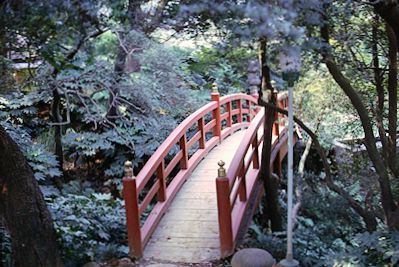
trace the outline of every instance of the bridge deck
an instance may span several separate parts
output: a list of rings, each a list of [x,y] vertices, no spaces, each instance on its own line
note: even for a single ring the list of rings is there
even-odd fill
[[[220,251],[218,221],[216,197],[216,192],[217,162],[221,160],[225,161],[227,170],[234,155],[246,130],[240,130],[224,140],[221,144],[216,147],[204,158],[193,172],[176,196],[173,202],[149,241],[144,251],[144,258],[151,259],[155,259],[161,262],[178,263],[190,262],[195,263],[214,260],[219,258]]]

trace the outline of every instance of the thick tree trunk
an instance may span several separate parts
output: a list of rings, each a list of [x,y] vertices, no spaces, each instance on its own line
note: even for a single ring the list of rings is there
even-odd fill
[[[398,1],[389,1],[385,0],[387,1],[375,1],[374,0],[375,4],[373,4],[375,12],[383,18],[390,26],[397,37],[399,37],[399,5]],[[397,38],[396,41],[397,46],[399,46],[399,38]]]
[[[372,29],[372,50],[374,70],[374,76],[375,86],[377,93],[377,106],[375,109],[375,117],[383,149],[383,156],[385,161],[389,160],[389,147],[388,138],[386,137],[386,133],[384,125],[383,115],[385,96],[385,92],[383,84],[383,77],[382,72],[380,68],[379,58],[378,43],[378,35],[379,19],[378,15],[375,15],[374,21]]]
[[[0,125],[0,218],[2,217],[11,235],[12,241],[13,258],[15,262],[15,266],[22,267],[53,267],[62,266],[58,253],[56,241],[56,237],[51,217],[46,205],[44,199],[30,167],[16,144],[8,135]]]
[[[395,175],[397,179],[399,174],[398,168],[396,165],[396,153],[397,119],[397,109],[398,95],[397,97],[398,82],[397,78],[398,76],[397,55],[398,51],[397,38],[391,27],[387,23],[386,28],[389,46],[389,52],[388,57],[389,63],[388,86],[388,99],[389,104],[388,111],[388,126],[389,136],[388,140],[389,146],[389,165],[392,171]]]
[[[267,106],[265,108],[264,137],[264,140],[262,150],[262,162],[261,166],[260,177],[263,181],[265,193],[264,214],[263,222],[266,227],[270,220],[270,227],[272,231],[282,231],[282,219],[278,199],[278,192],[279,184],[277,179],[272,174],[270,166],[272,135],[272,129],[275,116],[275,112]],[[270,71],[266,61],[266,40],[261,40],[260,47],[260,54],[259,54],[261,69],[261,82],[262,93],[268,90],[273,91],[270,80]],[[270,102],[273,104],[277,103],[275,94],[271,93]],[[259,104],[263,104],[261,100]]]
[[[374,135],[370,118],[367,109],[357,91],[352,86],[350,82],[342,73],[340,69],[335,62],[332,55],[324,51],[322,54],[324,62],[333,78],[347,96],[358,114],[365,135],[364,142],[368,155],[375,168],[379,178],[378,180],[380,188],[381,201],[387,224],[392,229],[399,229],[399,224],[395,224],[394,221],[399,221],[395,219],[398,213],[397,210],[397,206],[393,198],[389,174],[387,170],[387,166],[381,156],[376,146],[376,139]],[[329,34],[328,25],[324,24],[321,28],[321,37],[329,44]]]

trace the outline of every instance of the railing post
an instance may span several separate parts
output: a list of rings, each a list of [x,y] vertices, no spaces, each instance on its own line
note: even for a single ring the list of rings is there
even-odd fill
[[[213,129],[213,136],[217,136],[219,137],[219,141],[220,143],[222,142],[221,129],[221,116],[220,99],[220,95],[218,91],[218,87],[216,83],[215,82],[212,86],[211,100],[217,102],[217,107],[212,113],[213,119],[215,119],[216,123],[215,127]]]
[[[219,234],[220,240],[220,246],[221,258],[227,257],[233,252],[234,248],[233,234],[232,227],[231,207],[230,198],[230,191],[229,180],[226,176],[226,172],[223,160],[218,162],[219,167],[218,172],[218,176],[216,180],[217,202],[218,208]]]
[[[135,177],[133,175],[133,170],[131,161],[126,161],[124,171],[125,171],[125,175],[123,179],[123,195],[125,203],[127,226],[128,238],[129,254],[134,257],[139,258],[143,256],[143,250],[141,240],[140,217],[139,213],[138,196],[136,181]]]
[[[165,167],[164,158],[159,165],[157,169],[157,176],[159,183],[158,197],[158,201],[162,202],[166,201],[166,187],[165,170],[164,172]]]
[[[240,178],[241,178],[239,186],[239,197],[241,202],[245,202],[247,199],[247,195],[246,180],[245,165],[244,161],[246,160],[244,159],[243,158],[239,173]]]
[[[237,119],[238,123],[242,123],[243,119],[242,103],[242,100],[240,99],[238,100],[238,104],[239,112],[238,117]]]
[[[200,139],[199,140],[199,148],[201,149],[205,149],[206,142],[206,138],[204,128],[205,126],[204,119],[203,117],[199,119],[198,124],[198,130],[200,131],[201,135]]]
[[[184,135],[180,138],[179,143],[180,148],[182,151],[183,155],[181,160],[180,161],[180,168],[183,169],[187,169],[188,167],[188,158],[187,143],[186,134],[182,134]]]

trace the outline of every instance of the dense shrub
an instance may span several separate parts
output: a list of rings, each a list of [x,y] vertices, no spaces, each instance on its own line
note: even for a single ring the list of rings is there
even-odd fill
[[[126,255],[128,251],[126,244],[126,227],[125,214],[122,200],[112,198],[110,194],[95,193],[88,185],[80,185],[79,182],[72,182],[65,186],[62,196],[53,190],[43,190],[47,195],[46,199],[49,207],[52,213],[64,262],[66,266],[80,266],[89,261],[94,260],[103,260],[113,257],[121,257]]]

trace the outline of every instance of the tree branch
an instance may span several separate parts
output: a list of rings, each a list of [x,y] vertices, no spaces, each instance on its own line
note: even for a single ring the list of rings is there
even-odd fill
[[[338,194],[345,199],[348,203],[364,220],[367,226],[367,230],[371,232],[375,230],[377,224],[375,220],[375,216],[372,212],[367,211],[347,192],[342,188],[335,184],[332,176],[330,167],[327,158],[326,154],[324,150],[320,144],[318,140],[318,136],[299,119],[294,115],[294,121],[311,137],[313,144],[319,155],[322,161],[323,167],[325,171],[325,183],[329,189]],[[269,103],[264,103],[264,105],[288,117],[288,111],[287,111]]]

